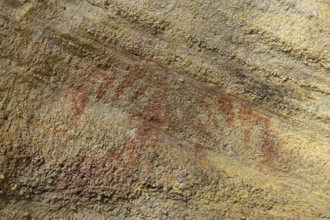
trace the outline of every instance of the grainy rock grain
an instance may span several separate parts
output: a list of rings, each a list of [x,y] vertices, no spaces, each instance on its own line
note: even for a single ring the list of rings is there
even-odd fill
[[[330,218],[329,208],[330,146],[330,64],[329,60],[330,8],[328,0],[57,0],[0,0],[0,219],[286,219],[307,219]]]

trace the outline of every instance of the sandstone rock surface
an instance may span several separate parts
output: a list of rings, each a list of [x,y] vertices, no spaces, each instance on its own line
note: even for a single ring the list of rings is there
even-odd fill
[[[330,64],[329,60],[330,8],[329,0],[66,0],[0,0],[0,219],[307,219],[330,218],[329,170],[330,152]]]

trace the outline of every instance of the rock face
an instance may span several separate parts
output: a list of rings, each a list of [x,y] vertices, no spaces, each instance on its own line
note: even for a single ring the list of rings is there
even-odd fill
[[[329,52],[330,4],[327,0],[80,0],[0,0],[0,219],[246,219],[306,219],[329,218],[330,102]]]

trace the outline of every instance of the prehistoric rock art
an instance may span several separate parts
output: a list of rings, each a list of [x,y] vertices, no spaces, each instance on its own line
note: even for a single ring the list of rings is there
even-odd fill
[[[0,0],[0,219],[274,219],[306,219],[329,218],[330,100],[329,41],[330,13],[329,0],[220,0],[167,0],[48,0]]]

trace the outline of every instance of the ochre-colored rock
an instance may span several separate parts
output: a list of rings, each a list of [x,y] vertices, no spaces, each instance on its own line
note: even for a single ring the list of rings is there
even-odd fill
[[[307,219],[330,218],[329,176],[330,144],[330,67],[329,56],[330,8],[328,0],[138,0],[0,0],[0,219]]]

